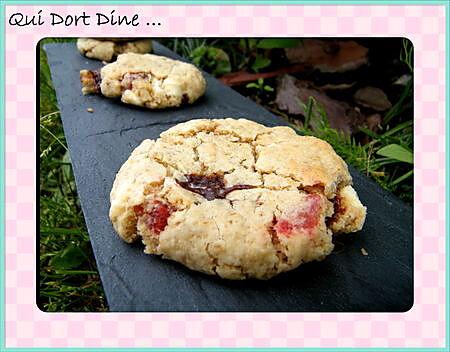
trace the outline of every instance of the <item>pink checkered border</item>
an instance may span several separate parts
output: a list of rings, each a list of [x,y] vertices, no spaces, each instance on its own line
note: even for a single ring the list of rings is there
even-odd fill
[[[92,14],[100,10],[105,13],[113,9],[122,14],[139,13],[150,20],[161,22],[161,27],[150,29],[148,35],[176,37],[214,36],[405,36],[413,42],[415,49],[415,203],[414,211],[415,301],[413,308],[407,313],[346,314],[288,313],[136,313],[67,313],[45,314],[35,306],[35,237],[35,197],[35,158],[36,119],[35,102],[35,48],[38,41],[45,36],[133,36],[137,33],[131,28],[103,27],[50,28],[46,26],[34,28],[6,26],[5,50],[6,60],[6,155],[5,168],[6,190],[5,267],[5,345],[9,347],[234,347],[443,347],[445,342],[445,164],[445,59],[445,6],[400,5],[380,6],[291,5],[163,6],[8,6],[5,15],[19,11],[30,14],[40,10],[63,14],[78,13],[83,10]]]

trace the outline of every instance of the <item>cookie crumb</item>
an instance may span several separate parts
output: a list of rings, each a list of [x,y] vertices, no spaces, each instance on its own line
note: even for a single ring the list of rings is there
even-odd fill
[[[367,256],[368,256],[368,252],[363,248],[361,248],[361,251],[362,255]]]
[[[92,113],[94,112],[94,109],[90,107],[88,109],[87,107],[87,112]]]

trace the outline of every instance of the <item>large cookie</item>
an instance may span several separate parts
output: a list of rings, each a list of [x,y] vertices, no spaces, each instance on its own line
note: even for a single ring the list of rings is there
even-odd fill
[[[84,70],[80,71],[80,76],[83,94],[100,93],[106,97],[113,98],[121,98],[122,102],[152,109],[175,107],[185,104],[192,103],[205,93],[206,82],[202,74],[194,65],[160,56],[149,54],[137,54],[129,53],[119,55],[116,62],[103,66],[100,72]]]
[[[124,40],[128,38],[122,38],[118,39],[114,38],[109,39],[107,38],[79,38],[77,41],[77,48],[81,54],[89,58],[109,62],[113,60],[119,55],[125,53],[140,53],[142,54],[152,52],[152,43],[151,39],[140,39],[134,40],[130,38],[128,40]]]
[[[326,142],[314,137],[299,136],[289,127],[270,128],[244,119],[223,119],[215,120],[199,119],[180,124],[162,133],[158,140],[144,140],[134,151],[118,172],[111,193],[110,219],[119,235],[128,243],[142,238],[146,253],[159,255],[180,262],[192,269],[230,279],[256,278],[267,279],[281,272],[290,270],[306,262],[323,259],[333,250],[332,233],[359,231],[363,227],[366,212],[351,184],[352,180],[345,163]]]

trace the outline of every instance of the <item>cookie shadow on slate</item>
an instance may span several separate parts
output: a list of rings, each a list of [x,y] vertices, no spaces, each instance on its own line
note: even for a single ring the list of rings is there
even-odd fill
[[[293,270],[281,273],[267,280],[261,280],[250,278],[243,280],[232,280],[222,278],[216,275],[212,275],[192,270],[173,260],[164,259],[160,256],[152,255],[145,255],[149,257],[149,265],[154,265],[156,260],[158,264],[167,265],[168,270],[174,271],[178,274],[185,275],[195,279],[199,279],[203,281],[207,281],[212,284],[223,287],[235,289],[246,289],[266,291],[269,286],[272,289],[286,289],[290,287],[298,287],[300,281],[304,287],[317,284],[321,280],[320,277],[328,275],[335,275],[336,266],[332,263],[328,263],[326,259],[319,262],[315,261],[303,264]],[[141,247],[135,247],[141,249]]]
[[[206,93],[191,104],[187,103],[181,105],[177,107],[170,107],[159,109],[151,109],[146,107],[129,104],[122,102],[120,98],[114,99],[104,97],[100,95],[94,95],[101,99],[105,99],[115,106],[141,112],[149,113],[149,115],[156,113],[161,114],[167,113],[168,114],[172,114],[182,109],[187,110],[190,108],[195,108],[203,104],[208,104],[208,97]]]

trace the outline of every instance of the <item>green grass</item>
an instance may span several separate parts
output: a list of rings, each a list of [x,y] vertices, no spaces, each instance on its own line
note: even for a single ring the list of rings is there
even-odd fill
[[[63,131],[56,99],[46,58],[42,45],[47,42],[66,41],[71,39],[58,40],[54,39],[47,39],[41,42],[40,51],[40,158],[40,220],[39,271],[40,275],[38,301],[40,308],[48,312],[65,311],[106,311],[107,308],[102,288],[84,221],[77,193],[69,155]]]

